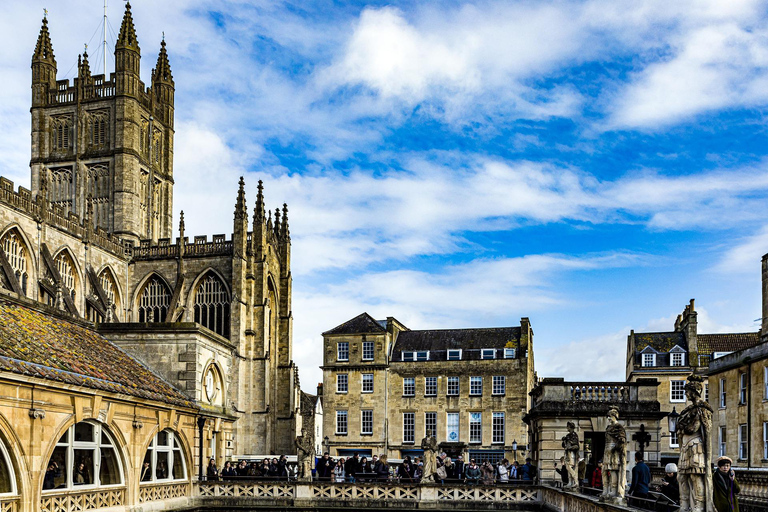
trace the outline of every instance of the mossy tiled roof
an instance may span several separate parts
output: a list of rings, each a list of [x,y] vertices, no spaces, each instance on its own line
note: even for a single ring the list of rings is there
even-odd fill
[[[196,407],[192,401],[141,363],[105,338],[87,327],[52,314],[25,306],[4,298],[0,298],[0,370],[80,386],[188,407]]]
[[[412,351],[458,349],[468,350],[487,348],[504,348],[509,342],[516,343],[521,338],[521,327],[504,327],[502,328],[482,328],[402,331],[399,335],[394,349],[396,352],[401,350]]]
[[[733,352],[754,346],[760,343],[760,332],[751,332],[747,333],[708,334],[699,334],[697,337],[699,355],[709,355],[718,352]]]
[[[386,332],[386,328],[367,313],[364,312],[356,317],[343,323],[332,329],[323,333],[323,335],[359,334],[376,333],[381,333]]]
[[[675,345],[679,345],[683,349],[688,350],[687,342],[682,332],[677,331],[673,332],[636,333],[634,333],[635,351],[641,351],[649,346],[659,352],[669,352]]]

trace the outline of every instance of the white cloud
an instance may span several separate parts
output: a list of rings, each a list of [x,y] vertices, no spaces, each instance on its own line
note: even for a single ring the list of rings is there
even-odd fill
[[[768,226],[764,226],[758,231],[752,235],[739,240],[730,241],[729,246],[732,246],[726,250],[721,259],[714,267],[716,270],[727,273],[755,273],[755,265],[768,251]]]

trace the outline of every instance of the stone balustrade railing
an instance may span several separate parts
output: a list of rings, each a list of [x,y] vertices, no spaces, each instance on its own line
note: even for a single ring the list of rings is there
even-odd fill
[[[640,379],[636,382],[568,382],[561,378],[545,378],[540,381],[531,393],[534,400],[534,407],[543,403],[561,404],[565,403],[576,404],[606,404],[628,404],[656,402],[658,382],[654,379]]]

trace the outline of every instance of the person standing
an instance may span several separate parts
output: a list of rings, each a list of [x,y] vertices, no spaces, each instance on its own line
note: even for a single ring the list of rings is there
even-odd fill
[[[353,457],[348,458],[345,464],[345,472],[347,481],[351,483],[355,483],[355,476],[359,469],[359,457],[358,453],[354,453]]]
[[[455,479],[458,481],[462,481],[464,477],[464,473],[465,465],[462,455],[459,455],[456,462],[454,463],[455,467]]]
[[[567,487],[569,480],[569,474],[565,464],[565,458],[564,456],[560,458],[561,465],[559,469],[557,461],[554,464],[555,471],[559,474],[562,482],[562,487]]]
[[[644,462],[642,453],[638,451],[635,455],[635,465],[632,470],[632,480],[629,492],[635,498],[641,498],[635,502],[635,507],[645,507],[646,502],[640,500],[647,500],[648,498],[649,487],[651,478],[649,467]]]
[[[677,480],[677,476],[678,470],[677,465],[673,463],[668,463],[665,468],[665,475],[659,487],[660,492],[676,505],[680,502],[680,495],[679,484]],[[666,509],[670,512],[673,510],[669,504]]]
[[[318,477],[321,481],[330,481],[334,466],[333,460],[330,457],[328,452],[324,452],[323,456],[317,463],[316,470]]]
[[[218,481],[219,477],[219,471],[216,465],[214,458],[211,458],[207,467],[206,476],[208,481]]]
[[[712,477],[713,485],[713,502],[717,512],[739,512],[739,505],[737,495],[740,491],[739,485],[735,478],[735,473],[731,467],[732,462],[730,458],[724,456],[717,459],[717,468],[714,472]]]
[[[333,470],[334,478],[335,483],[345,483],[345,478],[344,459],[340,458],[337,462]]]
[[[503,459],[498,465],[498,469],[499,481],[502,483],[509,483],[509,463],[507,459]]]
[[[465,469],[466,479],[468,484],[478,484],[481,476],[481,472],[480,468],[476,464],[474,459],[471,459],[469,466]]]
[[[376,471],[377,475],[377,480],[381,482],[387,482],[389,479],[389,467],[387,457],[386,455],[382,455],[379,459]]]
[[[237,473],[235,469],[232,465],[230,461],[227,461],[221,473],[221,476],[225,479],[230,479],[235,476],[237,476]]]
[[[602,471],[603,463],[602,459],[598,460],[598,461],[591,478],[590,485],[593,489],[597,489],[602,490],[603,486]]]

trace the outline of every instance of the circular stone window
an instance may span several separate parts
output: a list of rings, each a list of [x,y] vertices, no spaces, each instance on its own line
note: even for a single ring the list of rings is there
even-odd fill
[[[209,368],[204,380],[206,394],[209,401],[212,402],[216,396],[217,393],[216,378],[213,368]]]

